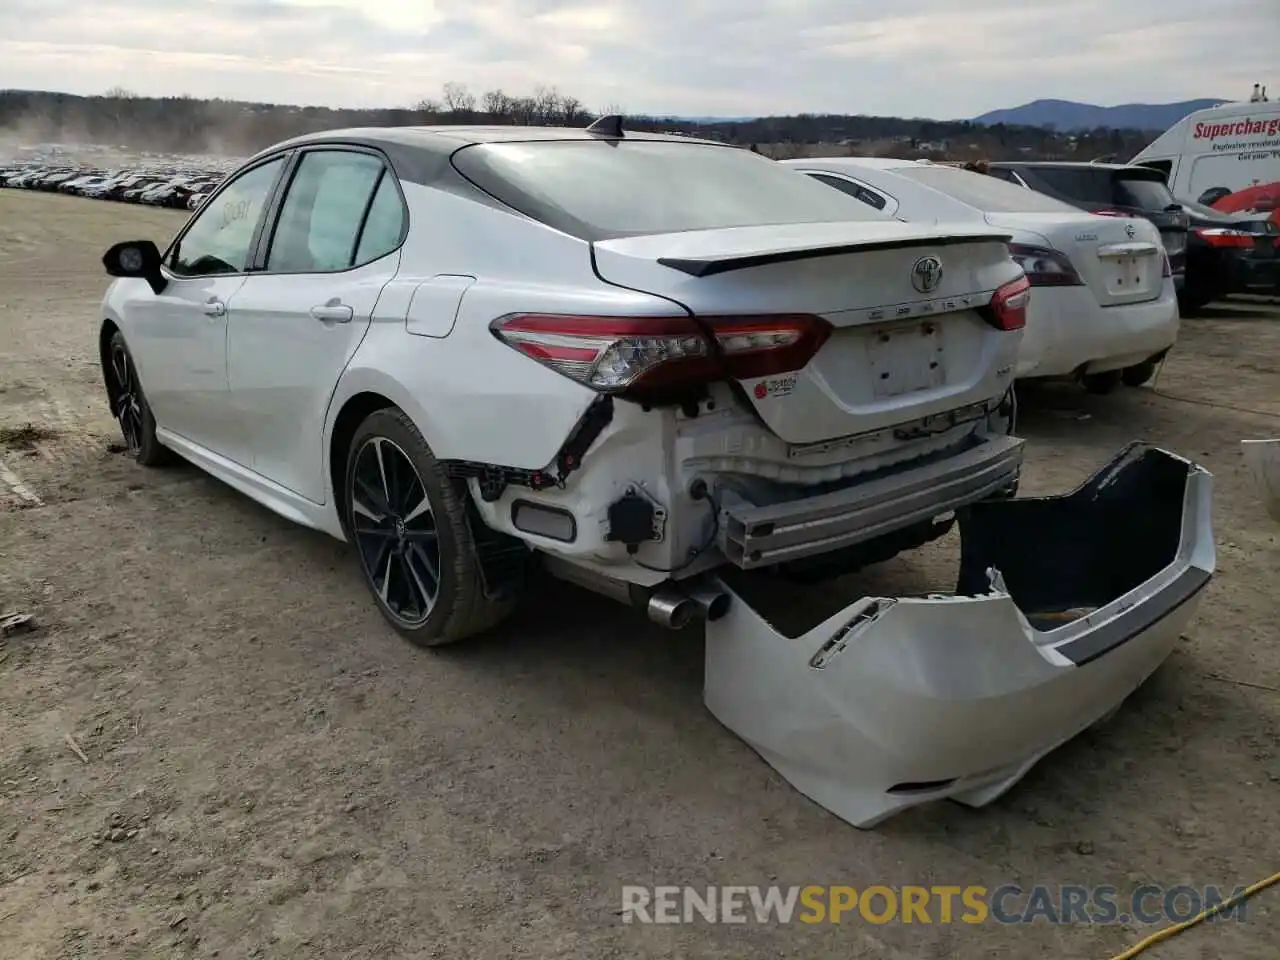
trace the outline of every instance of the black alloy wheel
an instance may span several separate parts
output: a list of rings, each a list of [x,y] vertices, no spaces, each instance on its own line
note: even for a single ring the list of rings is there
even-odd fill
[[[156,435],[156,422],[147,401],[134,361],[122,334],[118,330],[111,333],[103,357],[103,365],[111,414],[119,425],[126,452],[142,466],[161,466],[173,461],[174,455],[160,443]]]
[[[396,624],[410,630],[423,625],[439,599],[442,575],[439,533],[429,494],[410,456],[389,438],[376,436],[366,439],[356,452],[350,495],[350,513],[353,537],[369,583]]]
[[[110,348],[110,366],[114,384],[114,396],[112,400],[112,412],[120,427],[126,450],[130,456],[137,457],[141,449],[144,432],[144,422],[142,400],[130,357],[123,341],[117,338],[112,341]]]

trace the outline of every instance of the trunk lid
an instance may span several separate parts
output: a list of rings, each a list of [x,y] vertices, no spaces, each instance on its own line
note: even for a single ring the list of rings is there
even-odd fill
[[[611,239],[592,244],[597,273],[605,282],[662,296],[698,315],[819,314],[831,324],[833,333],[804,368],[786,375],[740,382],[760,417],[781,439],[794,444],[817,442],[877,429],[1003,395],[1021,334],[998,330],[979,316],[995,289],[1019,276],[1007,253],[1009,233],[985,226],[939,227],[885,221],[738,227]],[[940,276],[923,277],[916,269],[933,258],[941,267]]]
[[[1011,230],[1033,232],[1046,238],[1052,248],[1066,255],[1101,306],[1114,306],[1149,301],[1159,297],[1163,288],[1162,240],[1159,231],[1145,218],[1113,217],[1066,213],[1057,215],[1043,214],[990,213],[986,216],[989,223]]]

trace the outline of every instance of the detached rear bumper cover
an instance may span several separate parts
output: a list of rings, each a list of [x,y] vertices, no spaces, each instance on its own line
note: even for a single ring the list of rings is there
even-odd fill
[[[707,626],[705,701],[712,714],[746,741],[801,792],[857,827],[870,827],[900,809],[946,797],[980,807],[1006,792],[1045,754],[1108,715],[1165,660],[1196,607],[1215,566],[1211,518],[1211,475],[1197,465],[1157,448],[1136,444],[1125,449],[1078,490],[1066,496],[982,502],[960,512],[962,558],[956,597],[862,598],[798,638],[785,637],[736,595],[726,615]]]

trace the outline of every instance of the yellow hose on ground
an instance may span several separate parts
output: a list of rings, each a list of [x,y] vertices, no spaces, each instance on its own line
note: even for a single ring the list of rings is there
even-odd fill
[[[1149,948],[1201,923],[1210,917],[1222,912],[1251,897],[1262,890],[1280,881],[1280,873],[1276,873],[1254,884],[1235,896],[1206,910],[1191,918],[1175,925],[1156,932],[1110,960],[1131,960]]]

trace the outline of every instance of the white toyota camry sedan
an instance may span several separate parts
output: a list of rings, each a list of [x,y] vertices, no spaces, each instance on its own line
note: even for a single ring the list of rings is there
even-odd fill
[[[1034,291],[1018,362],[1018,379],[1077,378],[1090,392],[1107,393],[1124,383],[1135,387],[1151,379],[1158,362],[1176,342],[1180,321],[1175,284],[1158,228],[1142,217],[1101,217],[1002,180],[950,166],[913,160],[845,157],[782,161],[886,214],[913,223],[992,224],[1011,233],[1011,255],[1023,267]]]
[[[176,453],[284,516],[350,542],[375,603],[396,630],[423,646],[455,641],[496,624],[513,606],[531,566],[636,605],[665,626],[707,622],[707,706],[803,790],[853,823],[867,825],[899,808],[946,795],[982,802],[1013,783],[1041,754],[1110,711],[1166,656],[1213,566],[1206,473],[1154,447],[1124,452],[1087,491],[1049,500],[1013,500],[1023,451],[1013,429],[1012,384],[1030,287],[998,227],[889,223],[861,203],[743,149],[682,138],[624,132],[615,117],[584,130],[464,127],[362,129],[311,135],[262,151],[218,186],[163,252],[149,241],[122,241],[103,256],[114,281],[101,308],[100,344],[107,394],[130,450],[146,466]],[[966,545],[954,599],[848,598],[799,638],[788,638],[717,575],[831,577],[886,558],[945,534],[958,515]]]

